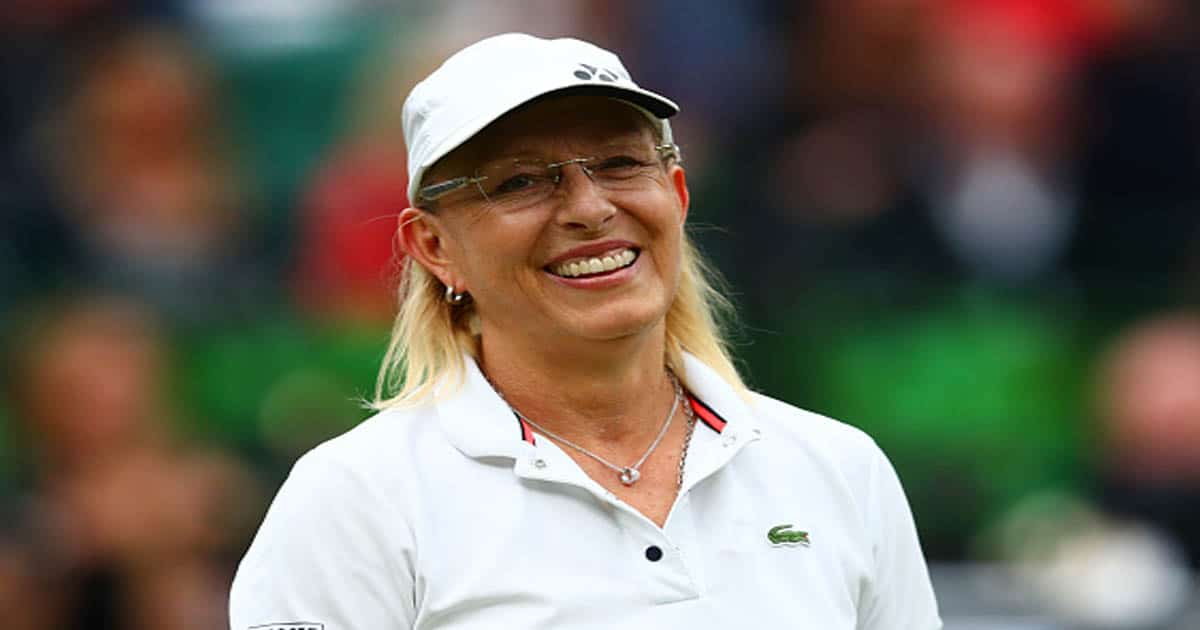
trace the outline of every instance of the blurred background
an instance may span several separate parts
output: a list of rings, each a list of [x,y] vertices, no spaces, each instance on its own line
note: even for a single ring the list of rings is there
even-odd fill
[[[583,37],[618,51],[639,82],[682,103],[676,127],[692,186],[694,234],[727,277],[742,318],[735,332],[737,356],[755,388],[866,429],[885,448],[906,484],[949,630],[1097,628],[1200,629],[1200,6],[1188,0],[517,0],[8,0],[0,10],[0,616],[8,630],[222,628],[230,576],[275,490],[299,453],[361,421],[387,337],[397,268],[390,239],[406,188],[400,108],[409,88],[451,52],[486,35],[512,30]]]

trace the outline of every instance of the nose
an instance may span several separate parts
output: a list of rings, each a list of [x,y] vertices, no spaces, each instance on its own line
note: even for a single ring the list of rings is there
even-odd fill
[[[590,231],[599,231],[614,218],[618,209],[607,196],[604,189],[595,182],[582,164],[569,164],[562,167],[559,188],[560,200],[557,221],[565,227]]]

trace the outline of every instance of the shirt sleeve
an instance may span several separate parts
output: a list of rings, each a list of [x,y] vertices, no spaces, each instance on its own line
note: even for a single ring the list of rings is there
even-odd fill
[[[325,630],[409,629],[413,624],[415,605],[411,536],[395,507],[380,499],[366,479],[335,461],[320,457],[319,449],[301,458],[279,491],[238,570],[230,595],[231,630],[292,630],[309,627]]]
[[[897,475],[884,454],[875,446],[868,507],[868,525],[873,533],[872,540],[874,565],[873,578],[868,583],[859,605],[859,630],[934,630],[942,628],[934,593],[921,549],[911,511]]]

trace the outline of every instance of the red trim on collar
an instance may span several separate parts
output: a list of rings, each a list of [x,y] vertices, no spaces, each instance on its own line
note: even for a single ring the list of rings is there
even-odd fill
[[[536,445],[536,438],[531,428],[524,419],[514,413],[520,426],[521,436],[522,440],[532,445]]]
[[[711,408],[693,395],[689,394],[689,402],[696,416],[705,424],[718,433],[722,433],[728,422],[725,420]]]

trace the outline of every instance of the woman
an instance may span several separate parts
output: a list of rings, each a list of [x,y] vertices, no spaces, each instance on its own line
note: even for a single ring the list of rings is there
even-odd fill
[[[636,86],[615,55],[582,41],[509,34],[486,39],[459,52],[413,90],[404,108],[412,207],[402,212],[398,238],[410,257],[397,324],[381,380],[378,415],[301,458],[274,503],[232,586],[232,628],[281,629],[691,627],[928,629],[941,626],[909,511],[894,472],[870,439],[852,428],[750,392],[737,377],[713,320],[714,294],[683,231],[690,194],[666,118],[678,111],[673,102]]]

